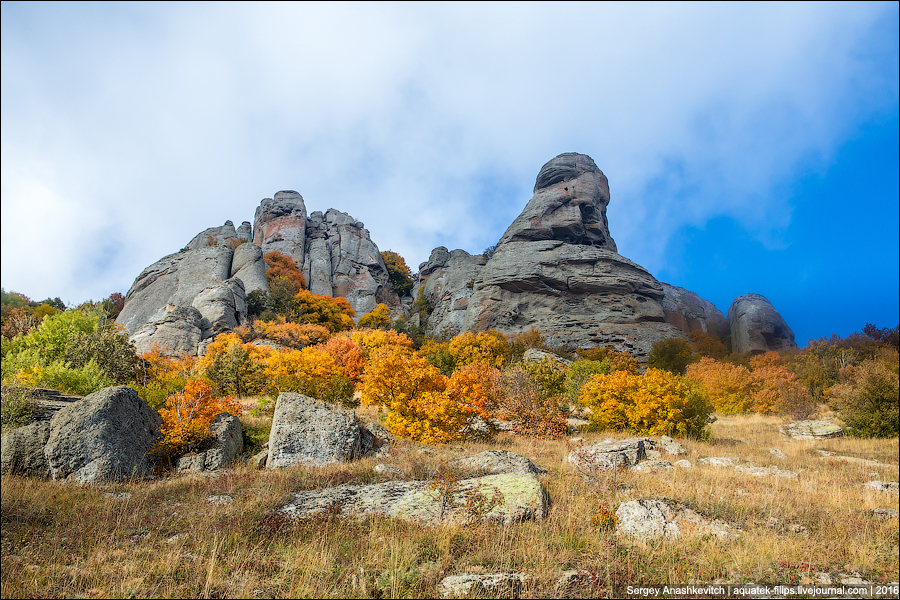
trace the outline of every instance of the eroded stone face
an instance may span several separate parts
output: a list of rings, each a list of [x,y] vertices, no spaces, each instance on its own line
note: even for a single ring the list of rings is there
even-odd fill
[[[262,248],[264,254],[272,250],[276,250],[292,258],[298,267],[302,267],[304,261],[307,213],[302,196],[294,191],[280,191],[271,198],[263,199],[256,210],[253,229],[253,242]]]

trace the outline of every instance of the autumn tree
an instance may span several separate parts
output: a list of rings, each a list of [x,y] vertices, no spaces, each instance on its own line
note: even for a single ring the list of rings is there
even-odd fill
[[[581,359],[602,362],[606,359],[609,363],[610,374],[620,371],[624,371],[633,374],[640,374],[640,366],[638,362],[630,353],[626,352],[618,351],[611,347],[598,347],[594,348],[585,348],[576,350],[577,356]]]
[[[399,296],[409,295],[414,283],[411,278],[411,273],[404,259],[398,254],[390,250],[381,252],[382,259],[388,271],[389,278],[393,289]]]
[[[704,390],[683,377],[661,369],[649,368],[643,376],[621,371],[608,375],[594,375],[582,388],[581,403],[592,409],[590,420],[593,426],[602,430],[630,430],[643,435],[658,435],[662,434],[695,437],[705,436],[705,428],[712,420],[711,415],[713,408]]]
[[[208,384],[199,380],[191,380],[186,383],[184,391],[173,394],[167,398],[165,406],[158,411],[164,422],[160,429],[164,437],[160,444],[160,449],[171,457],[177,457],[198,449],[213,436],[209,427],[215,416],[223,412],[238,416],[242,413],[241,405],[230,397],[216,397]]]
[[[220,333],[207,348],[205,354],[199,362],[199,368],[214,384],[218,394],[244,396],[260,393],[262,385],[262,357],[272,349],[243,343],[236,333]]]
[[[360,320],[358,324],[359,328],[386,329],[391,327],[391,316],[390,309],[386,304],[380,303],[373,310],[365,314]]]
[[[684,375],[686,369],[689,364],[694,361],[693,353],[693,349],[689,343],[682,339],[678,338],[668,338],[656,342],[652,347],[648,357],[648,366],[659,369],[662,369],[680,375]]]
[[[479,361],[484,361],[498,368],[505,364],[508,353],[508,345],[504,336],[496,330],[490,330],[479,332],[466,332],[456,336],[450,340],[448,349],[457,367]]]
[[[697,329],[690,332],[689,337],[697,353],[701,357],[706,357],[721,360],[725,358],[729,353],[728,348],[722,340],[700,329]]]
[[[897,437],[900,420],[900,386],[896,369],[892,370],[880,361],[870,359],[865,361],[851,372],[846,383],[837,384],[830,389],[828,395],[829,402],[836,408],[841,419],[847,427],[850,434],[862,437]]]
[[[354,327],[353,319],[355,312],[346,299],[342,297],[331,297],[314,294],[306,290],[302,290],[294,296],[284,314],[287,320],[298,323],[310,323],[324,326],[332,333],[349,330]]]
[[[279,316],[273,321],[264,321],[258,320],[253,323],[253,328],[261,337],[275,342],[279,345],[295,349],[300,349],[306,346],[319,344],[328,340],[331,334],[325,326],[311,323],[300,323],[288,322],[283,316]],[[236,328],[235,333],[241,334]]]
[[[273,396],[281,392],[297,392],[329,403],[341,403],[347,406],[352,406],[353,382],[346,374],[344,369],[322,345],[305,347],[301,350],[289,350],[270,352],[263,358],[265,387],[264,391]]]

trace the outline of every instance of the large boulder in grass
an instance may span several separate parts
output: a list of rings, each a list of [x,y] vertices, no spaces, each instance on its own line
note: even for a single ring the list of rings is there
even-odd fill
[[[687,507],[674,505],[658,500],[634,500],[620,504],[616,511],[617,524],[615,529],[619,535],[645,541],[667,538],[674,539],[688,533],[713,535],[723,539],[734,539],[738,534],[730,524],[717,520],[708,519]]]
[[[359,456],[362,452],[360,427],[355,423],[355,413],[301,394],[285,392],[280,394],[277,400],[269,440],[269,453],[265,464],[268,469],[282,468],[297,465],[318,466],[347,461]]]
[[[2,437],[2,451],[0,451],[0,472],[4,475],[15,475],[29,477],[50,478],[50,469],[44,454],[44,448],[50,435],[50,423],[46,421],[37,421],[26,426],[15,428]]]
[[[344,515],[381,515],[432,525],[444,521],[468,523],[475,517],[485,521],[509,524],[525,520],[542,519],[547,515],[548,501],[546,493],[535,475],[521,472],[490,475],[457,481],[452,485],[452,499],[442,507],[438,493],[424,481],[392,481],[369,485],[344,485],[330,488],[304,491],[294,494],[294,501],[280,508],[277,512],[293,517],[315,517],[335,510]],[[490,501],[497,491],[502,495],[503,501],[484,514],[474,514],[466,509],[467,500],[475,493]]]
[[[127,479],[150,474],[155,466],[148,454],[154,450],[161,438],[160,429],[163,422],[160,416],[142,400],[134,390],[125,385],[100,390],[57,412],[50,421],[50,431],[44,452],[53,480],[67,479],[87,483]]]
[[[646,457],[647,451],[654,448],[654,444],[651,440],[644,438],[629,438],[621,440],[607,440],[592,445],[578,448],[569,453],[567,460],[578,470],[588,472],[614,470],[633,466]]]
[[[214,436],[213,447],[202,452],[181,458],[177,461],[175,469],[176,473],[187,472],[199,472],[210,471],[227,467],[243,452],[243,442],[242,427],[238,417],[225,413],[220,413],[214,418],[209,427]]]
[[[530,460],[524,456],[506,450],[488,450],[473,456],[460,459],[454,462],[454,466],[465,472],[481,474],[524,473],[536,475],[546,474],[547,470],[537,466]]]

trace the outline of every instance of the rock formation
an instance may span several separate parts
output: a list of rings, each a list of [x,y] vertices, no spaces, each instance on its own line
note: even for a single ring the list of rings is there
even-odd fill
[[[797,347],[793,333],[781,316],[764,296],[757,294],[747,294],[734,299],[728,311],[728,320],[731,336],[732,349],[734,353],[779,351]]]
[[[50,421],[50,432],[43,450],[52,478],[56,480],[69,479],[84,484],[109,480],[122,480],[151,474],[154,465],[149,455],[160,439],[161,417],[141,399],[133,389],[125,386],[104,388],[57,412]]]
[[[554,158],[541,169],[535,184],[533,197],[503,235],[491,258],[476,274],[463,321],[463,330],[497,329],[505,333],[522,333],[536,326],[552,345],[567,344],[577,347],[608,345],[645,357],[655,342],[670,337],[685,337],[681,330],[666,322],[662,302],[665,294],[662,285],[646,270],[617,253],[615,243],[609,232],[606,216],[609,194],[607,179],[590,158],[583,155],[568,153]]]
[[[695,293],[680,287],[670,285],[665,283],[661,283],[664,293],[662,305],[666,322],[680,329],[683,333],[688,334],[698,329],[720,339],[727,339],[730,334],[727,318],[710,302],[702,298]]]
[[[236,230],[232,222],[200,232],[180,252],[165,257],[145,269],[137,278],[126,296],[125,306],[117,319],[128,331],[139,352],[144,353],[155,347],[168,354],[202,354],[209,342],[220,333],[229,331],[247,320],[246,296],[255,290],[267,291],[265,253],[276,250],[291,257],[303,273],[313,294],[346,297],[359,318],[382,302],[398,304],[379,251],[363,224],[347,214],[331,209],[324,214],[315,211],[308,217],[302,195],[293,191],[283,191],[261,201],[252,226],[246,221]]]
[[[354,419],[356,413],[295,393],[281,393],[277,400],[269,440],[269,452],[266,464],[267,469],[283,468],[295,465],[320,466],[349,460],[361,455],[361,431]]]
[[[211,471],[227,467],[242,453],[244,448],[243,443],[242,426],[238,417],[225,413],[219,413],[208,426],[214,436],[213,447],[198,453],[178,459],[175,466],[175,473],[188,472],[198,472]]]
[[[434,308],[426,324],[426,333],[430,335],[455,334],[461,331],[476,277],[488,259],[482,255],[471,255],[463,250],[448,251],[446,247],[439,247],[432,250],[429,260],[419,266],[420,285],[422,296]],[[418,294],[419,287],[414,291]]]

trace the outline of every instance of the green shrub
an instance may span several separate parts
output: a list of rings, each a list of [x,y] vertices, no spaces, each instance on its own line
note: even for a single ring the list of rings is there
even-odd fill
[[[693,349],[691,344],[679,338],[669,338],[660,341],[654,344],[648,357],[648,366],[659,369],[662,369],[678,375],[684,375],[688,365],[694,362]]]
[[[610,372],[610,362],[607,357],[601,361],[591,360],[577,360],[569,365],[565,383],[565,389],[566,395],[571,402],[577,402],[583,386],[593,374],[599,374],[608,375]]]
[[[900,386],[898,386],[898,374],[892,371],[881,362],[874,360],[866,360],[854,371],[850,383],[837,385],[831,388],[830,393],[832,403],[846,426],[849,434],[861,437],[896,437],[900,428]]]

